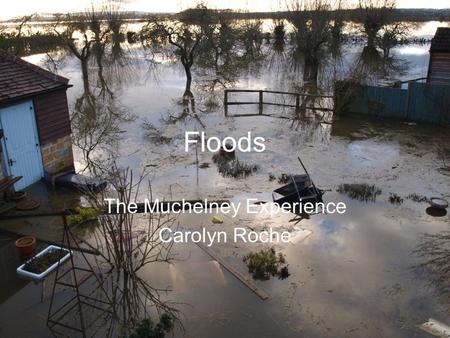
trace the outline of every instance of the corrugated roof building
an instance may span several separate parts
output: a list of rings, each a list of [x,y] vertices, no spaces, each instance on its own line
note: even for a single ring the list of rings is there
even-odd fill
[[[74,171],[71,136],[70,121],[66,92],[69,87],[69,80],[0,50],[0,143],[1,151],[0,158],[2,175],[22,176],[21,180],[14,185],[16,190],[22,189],[45,177],[50,179],[61,173]]]
[[[450,27],[439,27],[437,30],[435,35],[431,42],[430,53],[430,58],[428,71],[427,82],[435,84],[450,84]]]

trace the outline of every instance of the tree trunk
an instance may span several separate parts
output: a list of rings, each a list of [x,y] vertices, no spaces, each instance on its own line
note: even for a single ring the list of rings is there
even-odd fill
[[[375,43],[376,31],[375,33],[371,32],[368,32],[368,35],[367,46],[372,48],[375,47]]]
[[[312,82],[317,85],[319,66],[319,62],[317,57],[308,53],[308,54],[305,55],[305,63],[303,80],[308,82]]]
[[[79,60],[81,61],[81,65],[82,75],[85,92],[90,92],[89,83],[89,79],[88,64],[87,59],[85,60]]]
[[[188,64],[183,64],[185,70],[186,76],[186,83],[185,92],[183,96],[191,96],[192,94],[191,89],[192,77],[191,70]]]

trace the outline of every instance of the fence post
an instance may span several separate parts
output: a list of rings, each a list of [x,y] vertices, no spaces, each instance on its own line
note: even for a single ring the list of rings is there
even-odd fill
[[[408,81],[407,91],[407,95],[405,111],[404,118],[406,120],[408,120],[410,115],[410,109],[411,91],[411,87],[412,81]]]
[[[259,114],[262,115],[263,113],[263,92],[261,89],[259,92]]]
[[[228,116],[228,91],[226,88],[224,91],[224,110],[225,116]]]

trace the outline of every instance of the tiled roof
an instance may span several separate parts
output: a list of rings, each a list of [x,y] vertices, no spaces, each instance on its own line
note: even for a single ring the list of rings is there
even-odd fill
[[[59,88],[68,87],[68,79],[59,76],[10,54],[0,49],[0,103],[11,101],[32,96]]]
[[[430,51],[433,52],[450,52],[450,27],[438,27],[435,35],[431,42],[431,46]]]

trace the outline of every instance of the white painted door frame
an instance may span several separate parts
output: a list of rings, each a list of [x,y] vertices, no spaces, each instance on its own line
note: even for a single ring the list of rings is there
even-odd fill
[[[31,100],[3,108],[0,108],[0,126],[3,130],[3,137],[1,141],[5,166],[9,175],[20,176],[24,177],[14,185],[16,190],[21,190],[41,179],[44,175],[44,171],[40,149],[40,145],[36,121],[33,102]]]

